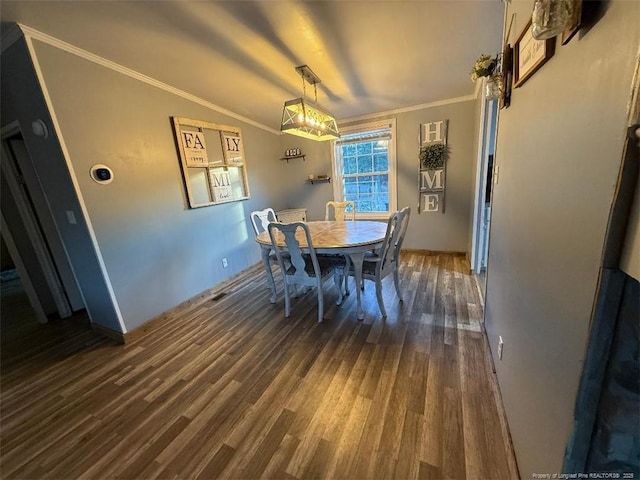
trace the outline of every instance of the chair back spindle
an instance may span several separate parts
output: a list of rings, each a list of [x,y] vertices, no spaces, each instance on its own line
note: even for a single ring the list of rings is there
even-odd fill
[[[345,221],[349,216],[349,220],[355,221],[355,203],[352,201],[346,201],[342,202],[334,201],[327,201],[325,208],[325,221],[329,221],[331,219],[330,214],[330,210],[333,209],[334,213],[334,219],[337,221]]]

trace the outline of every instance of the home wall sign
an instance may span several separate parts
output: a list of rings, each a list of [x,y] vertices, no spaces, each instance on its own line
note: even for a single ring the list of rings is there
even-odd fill
[[[189,204],[190,208],[196,208],[246,199],[250,196],[241,130],[239,128],[180,117],[172,117],[173,127]]]
[[[447,138],[448,120],[420,124],[420,133],[419,140],[420,144],[419,157],[419,200],[418,209],[419,213],[434,212],[445,212],[446,169],[448,154]]]

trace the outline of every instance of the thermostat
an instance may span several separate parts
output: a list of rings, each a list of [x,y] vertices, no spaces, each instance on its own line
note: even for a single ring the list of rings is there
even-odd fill
[[[113,172],[107,165],[97,164],[92,166],[90,171],[92,179],[96,182],[100,184],[108,184],[112,182],[113,178]]]

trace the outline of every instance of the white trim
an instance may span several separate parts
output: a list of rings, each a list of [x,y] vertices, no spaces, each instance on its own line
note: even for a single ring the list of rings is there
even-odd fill
[[[100,56],[92,53],[22,24],[18,24],[24,33],[26,39],[34,39],[77,56],[91,62],[120,73],[198,104],[204,107],[218,112],[274,134],[281,136],[282,132],[219,106],[182,90],[167,84]]]
[[[441,106],[457,103],[476,100],[477,95],[473,94],[474,95],[469,95],[458,97],[432,102],[390,110],[341,119],[338,120],[339,125],[356,121],[373,119],[384,116],[391,115],[419,110],[427,108],[431,108]]]
[[[347,133],[352,131],[367,130],[371,130],[379,128],[390,128],[391,132],[391,137],[389,141],[389,197],[390,203],[388,212],[356,213],[356,219],[382,219],[387,220],[389,215],[397,210],[397,176],[396,127],[396,118],[380,119],[373,122],[350,125],[341,130],[342,133]],[[333,199],[337,201],[343,201],[342,178],[342,173],[339,169],[338,163],[336,160],[336,141],[331,141],[332,174],[334,178],[333,185]]]
[[[40,85],[47,108],[51,117],[52,124],[59,142],[79,204],[82,214],[85,220],[88,231],[96,253],[96,257],[100,267],[120,326],[123,334],[127,332],[117,300],[104,261],[82,194],[70,157],[66,144],[62,135],[60,126],[56,116],[52,101],[46,85],[42,71],[30,36],[25,36],[27,47],[33,63],[34,69]]]
[[[488,127],[487,122],[487,110],[488,102],[485,98],[480,98],[481,105],[480,118],[480,124],[478,130],[476,167],[475,174],[474,203],[473,212],[472,239],[470,259],[470,265],[472,273],[480,273],[476,267],[478,252],[478,234],[481,227],[482,214],[481,211],[482,206],[479,198],[484,197],[484,192],[481,193],[482,178],[485,173],[483,167],[485,152],[485,133]]]
[[[0,41],[1,52],[3,53],[17,41],[24,36],[17,24],[12,24],[3,34]]]
[[[480,99],[480,95],[481,93],[485,82],[483,81],[477,81],[476,79],[475,86],[474,95],[473,95],[475,99]]]

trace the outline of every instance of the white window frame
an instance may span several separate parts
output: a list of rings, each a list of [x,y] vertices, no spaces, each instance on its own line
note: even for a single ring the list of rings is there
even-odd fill
[[[389,128],[391,133],[388,150],[389,172],[389,212],[356,212],[356,219],[388,219],[389,215],[397,210],[397,173],[396,150],[396,118],[358,124],[340,128],[340,133],[352,133],[363,131],[385,128]],[[332,141],[331,153],[333,177],[333,195],[335,201],[344,201],[344,196],[342,164],[337,154],[337,141]]]

